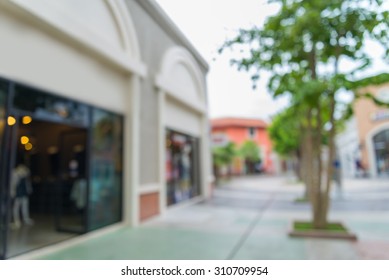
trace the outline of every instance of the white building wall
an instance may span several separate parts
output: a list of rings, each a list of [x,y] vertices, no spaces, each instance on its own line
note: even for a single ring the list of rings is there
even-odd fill
[[[165,114],[166,114],[164,119],[166,128],[172,129],[194,136],[199,137],[201,134],[201,120],[199,115],[192,111],[186,108],[181,106],[173,100],[167,98],[166,103]]]
[[[76,44],[60,33],[53,34],[48,27],[30,17],[21,17],[17,14],[0,8],[0,32],[1,36],[0,53],[0,75],[11,79],[80,101],[117,112],[126,113],[126,96],[129,92],[129,86],[128,77],[120,70],[109,65],[100,59]]]
[[[58,0],[54,1],[44,0],[0,0],[0,76],[46,91],[124,115],[124,151],[123,220],[135,226],[138,221],[137,191],[138,187],[139,145],[139,112],[140,78],[147,75],[146,65],[140,60],[138,41],[131,17],[124,2],[120,0],[89,0],[78,3],[79,1]]]
[[[357,176],[356,170],[356,166],[355,161],[361,157],[360,153],[359,146],[360,141],[359,140],[356,120],[353,116],[346,124],[345,130],[341,133],[337,135],[336,139],[337,151],[341,166],[342,171],[342,175],[347,178],[353,177]]]

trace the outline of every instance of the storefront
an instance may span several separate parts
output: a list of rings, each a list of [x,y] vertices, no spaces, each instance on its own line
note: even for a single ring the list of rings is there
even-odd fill
[[[210,155],[210,132],[207,111],[205,84],[204,78],[192,55],[186,50],[180,47],[172,47],[166,51],[162,59],[160,69],[155,82],[158,89],[158,95],[159,145],[161,153],[159,159],[159,212],[163,213],[171,206],[179,204],[195,202],[208,197],[210,192],[210,176],[211,172]]]
[[[0,142],[1,146],[1,187],[0,191],[1,203],[1,228],[2,258],[8,258],[83,233],[121,221],[123,161],[122,155],[123,139],[123,117],[119,114],[91,106],[12,81],[2,79],[0,84],[1,116]]]
[[[0,31],[2,41],[0,48],[0,258],[8,258],[25,253],[43,247],[95,230],[102,232],[125,225],[136,226],[143,221],[164,212],[169,206],[208,198],[211,180],[208,117],[206,95],[206,74],[209,66],[153,0],[102,0],[88,1],[66,0],[0,0]]]
[[[166,130],[166,171],[167,193],[167,205],[169,206],[187,200],[200,195],[199,182],[200,175],[199,172],[199,147],[198,138],[170,130]]]
[[[0,47],[0,161],[0,259],[8,258],[74,237],[81,234],[119,223],[137,224],[138,218],[133,208],[137,206],[135,192],[139,183],[133,167],[138,160],[134,151],[139,150],[138,132],[140,81],[146,74],[146,67],[140,59],[138,41],[129,11],[124,1],[118,0],[85,2],[73,1],[48,1],[6,0],[0,2],[0,32],[2,36]]]

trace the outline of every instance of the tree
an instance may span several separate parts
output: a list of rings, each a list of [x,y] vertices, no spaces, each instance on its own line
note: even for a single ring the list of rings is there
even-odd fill
[[[212,149],[213,161],[215,168],[214,167],[216,179],[217,181],[220,177],[220,168],[225,167],[225,166],[229,168],[232,163],[233,160],[237,153],[235,144],[231,142],[230,141],[227,145],[219,147],[216,147]]]
[[[239,150],[239,155],[244,159],[246,167],[246,170],[250,173],[255,173],[256,165],[256,164],[260,163],[261,160],[260,155],[260,150],[258,146],[254,141],[248,140],[242,144],[242,145]]]
[[[301,154],[301,149],[302,137],[300,124],[302,120],[302,117],[296,109],[292,105],[284,110],[273,117],[270,125],[268,128],[269,135],[272,142],[273,149],[281,156],[288,159],[292,159],[294,164],[294,170],[299,180],[303,179],[301,164],[302,163]]]
[[[275,96],[287,94],[291,96],[294,106],[298,106],[300,111],[304,116],[300,122],[302,133],[303,152],[305,176],[304,181],[309,191],[309,196],[313,211],[312,221],[316,229],[326,228],[335,151],[334,139],[339,120],[350,114],[350,108],[339,102],[339,94],[345,90],[355,89],[367,84],[377,84],[389,80],[388,74],[383,74],[361,80],[357,79],[371,64],[371,59],[364,44],[367,39],[380,43],[385,50],[384,61],[389,62],[389,12],[384,9],[382,0],[270,0],[280,7],[277,14],[268,18],[262,28],[241,29],[235,37],[226,41],[219,51],[238,46],[242,48],[242,53],[231,61],[238,69],[248,71],[254,84],[259,78],[262,70],[272,73],[268,85],[270,92]],[[328,154],[326,163],[322,157],[324,144],[328,146]],[[348,67],[341,67],[343,62],[348,62]],[[323,135],[326,140],[323,144]]]
[[[294,156],[299,157],[300,149],[300,144],[302,139],[300,131],[300,123],[303,121],[297,116],[295,115],[299,113],[292,106],[287,108],[273,117],[270,125],[268,128],[269,135],[272,141],[273,149],[280,155],[286,157],[290,156]]]

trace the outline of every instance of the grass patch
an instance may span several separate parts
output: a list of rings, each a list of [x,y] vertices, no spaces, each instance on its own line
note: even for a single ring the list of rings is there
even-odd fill
[[[320,238],[341,239],[355,241],[357,240],[357,236],[354,234],[349,232],[346,227],[339,222],[333,222],[327,224],[326,228],[322,229],[315,229],[312,222],[302,221],[295,221],[292,225],[293,229],[287,234],[292,237],[305,238]]]
[[[347,230],[342,224],[338,223],[328,223],[325,229],[319,229],[322,230],[332,232],[338,232],[345,233],[349,232]],[[311,222],[294,222],[294,228],[292,228],[296,231],[306,231],[317,230],[313,227],[313,223]]]
[[[301,197],[297,198],[293,201],[296,203],[305,203],[309,202],[308,198],[306,197]]]

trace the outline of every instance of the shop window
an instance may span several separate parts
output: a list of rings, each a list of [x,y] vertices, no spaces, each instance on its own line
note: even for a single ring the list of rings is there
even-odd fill
[[[114,114],[98,109],[94,109],[92,121],[91,158],[91,164],[89,206],[89,229],[92,230],[117,222],[121,220],[122,162],[122,118]]]
[[[2,162],[3,154],[4,156],[2,147],[0,150],[0,167],[1,173],[0,178],[1,182],[0,187],[0,259],[4,259],[5,249],[5,245],[6,223],[6,198],[4,186],[5,186],[4,181],[3,183],[4,177],[4,172],[5,168],[3,168]],[[6,101],[7,83],[1,80],[0,81],[0,147],[4,146],[3,145],[3,141],[4,131],[6,124],[6,114],[5,110],[6,106]]]
[[[167,190],[167,204],[170,205],[192,198],[200,194],[199,183],[200,176],[199,171],[199,146],[197,138],[168,130],[166,138],[166,168]]]
[[[4,130],[6,124],[6,120],[5,118],[6,114],[5,110],[6,104],[6,94],[8,86],[8,83],[5,82],[0,80],[0,146],[2,146]]]
[[[254,127],[249,127],[248,130],[249,137],[250,139],[254,139],[256,135],[256,131]]]
[[[0,180],[0,259],[12,257],[30,250],[63,240],[85,232],[121,221],[122,175],[122,117],[99,109],[93,109],[87,105],[31,88],[26,86],[0,79]],[[7,101],[12,96],[12,103]]]

